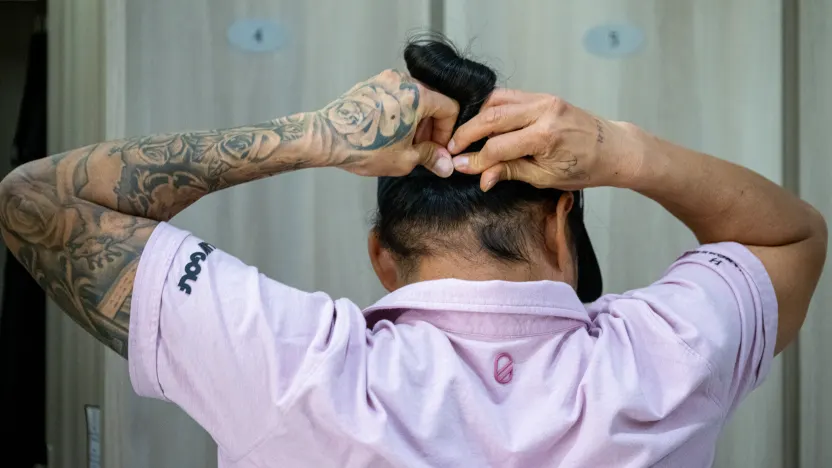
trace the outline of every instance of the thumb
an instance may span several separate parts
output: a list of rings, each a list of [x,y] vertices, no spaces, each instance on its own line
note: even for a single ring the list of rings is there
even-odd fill
[[[526,182],[539,188],[545,185],[540,172],[540,168],[527,159],[517,159],[498,163],[484,171],[481,176],[480,186],[483,191],[489,191],[497,182],[507,180],[516,180]]]
[[[443,147],[431,141],[427,141],[414,145],[411,150],[413,159],[415,159],[415,164],[419,164],[425,167],[432,172],[441,177],[449,177],[452,173],[454,168],[450,153]]]

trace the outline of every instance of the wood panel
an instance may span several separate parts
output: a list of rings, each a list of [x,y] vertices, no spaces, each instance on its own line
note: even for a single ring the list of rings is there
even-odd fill
[[[141,2],[124,2],[124,96],[118,96],[119,78],[108,84],[113,100],[107,111],[124,119],[123,135],[192,129],[217,128],[253,123],[323,106],[361,80],[399,63],[403,42],[408,30],[427,26],[429,20],[428,1],[334,0],[291,1],[251,0],[230,2],[223,0],[145,0]],[[355,177],[340,171],[316,170],[299,172],[249,184],[207,197],[177,217],[174,222],[254,265],[268,275],[289,284],[309,290],[324,290],[335,296],[347,296],[362,304],[369,304],[383,293],[370,267],[366,252],[367,217],[376,204],[374,180]],[[216,448],[209,436],[181,411],[169,404],[137,398],[129,387],[125,362],[107,359],[105,455],[108,465],[127,468],[157,466],[195,467],[216,466]],[[226,40],[226,28],[237,18],[270,18],[284,25],[289,33],[289,46],[275,53],[251,54],[233,49]],[[124,110],[119,110],[118,99],[124,99]],[[119,27],[111,27],[107,35],[115,34]],[[107,71],[121,74],[116,65]]]
[[[98,47],[103,38],[100,26],[101,0],[49,0],[48,5],[49,56],[48,99],[48,149],[51,154],[101,141],[104,137],[103,95],[101,91],[104,63]],[[50,446],[50,466],[65,468],[87,466],[87,432],[83,405],[102,405],[102,378],[104,353],[109,352],[78,326],[50,301],[47,310],[47,441]]]
[[[799,37],[800,41],[799,92],[799,139],[800,195],[820,210],[828,220],[832,219],[832,185],[829,180],[832,175],[832,159],[829,152],[832,147],[832,132],[828,129],[832,118],[832,61],[829,51],[832,47],[832,3],[822,0],[800,0],[799,5]],[[832,465],[832,402],[829,397],[832,392],[832,368],[829,364],[829,357],[832,353],[832,314],[832,268],[827,260],[826,269],[815,294],[808,317],[799,339],[800,373],[800,466],[806,468]]]
[[[609,118],[630,121],[672,141],[746,165],[775,181],[781,181],[781,14],[779,2],[705,0],[696,2],[670,2],[658,0],[590,0],[562,2],[539,0],[501,1],[445,0],[445,33],[502,72],[506,86],[557,94],[578,105]],[[654,203],[631,192],[595,189],[587,192],[587,224],[599,255],[608,293],[648,285],[683,251],[695,245],[695,240],[685,227]],[[781,364],[777,360],[766,384],[749,398],[728,425],[718,451],[717,466],[779,467],[782,459]],[[585,32],[596,25],[624,22],[643,29],[647,41],[639,54],[620,60],[599,58],[584,51],[582,42]]]

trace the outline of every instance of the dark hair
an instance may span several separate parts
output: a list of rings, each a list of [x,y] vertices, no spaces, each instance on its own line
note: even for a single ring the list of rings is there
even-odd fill
[[[448,178],[441,178],[420,167],[405,177],[379,179],[378,206],[374,229],[384,247],[392,251],[408,269],[416,265],[412,261],[443,248],[464,255],[483,250],[495,259],[508,262],[529,261],[530,245],[542,241],[544,217],[540,214],[553,212],[562,191],[551,189],[538,189],[526,183],[514,181],[501,182],[485,193],[479,187],[480,176],[455,173]],[[404,51],[404,59],[411,76],[439,92],[457,101],[460,107],[456,127],[474,117],[496,86],[497,74],[486,65],[462,57],[450,42],[438,35],[425,39],[410,40]],[[467,152],[482,149],[486,138],[469,146]],[[464,242],[474,238],[480,243],[467,248]]]

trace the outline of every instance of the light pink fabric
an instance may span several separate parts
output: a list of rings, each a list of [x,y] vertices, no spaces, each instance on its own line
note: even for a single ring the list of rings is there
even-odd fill
[[[771,365],[777,325],[777,307],[772,285],[761,263],[744,247],[731,243],[704,246],[680,258],[657,283],[645,288],[603,298],[585,309],[569,285],[551,282],[518,283],[447,280],[419,283],[400,289],[363,312],[347,299],[334,301],[324,294],[301,292],[260,275],[258,270],[174,227],[163,224],[156,229],[145,250],[136,279],[130,329],[130,375],[138,394],[171,401],[186,410],[218,442],[220,467],[551,467],[710,467],[718,434],[737,404],[764,379]]]

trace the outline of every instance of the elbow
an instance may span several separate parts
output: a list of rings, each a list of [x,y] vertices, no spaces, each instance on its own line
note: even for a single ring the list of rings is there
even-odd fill
[[[815,263],[820,271],[822,269],[826,259],[828,246],[828,227],[824,216],[816,209],[810,206],[809,210],[810,238],[809,238],[814,252],[812,256],[815,260]]]
[[[11,237],[21,240],[25,240],[31,236],[47,230],[47,226],[54,222],[58,205],[57,187],[54,181],[54,175],[50,179],[48,173],[36,171],[41,167],[30,168],[31,162],[15,169],[0,181],[0,229],[8,247]]]
[[[13,170],[0,181],[0,204],[4,209],[13,200],[24,197],[31,192],[36,184],[34,180],[26,174],[26,164]]]
[[[31,185],[21,170],[21,168],[17,168],[4,177],[0,183],[0,226],[4,238],[8,244],[8,235],[14,232],[14,220],[22,202],[26,200],[31,190]]]

